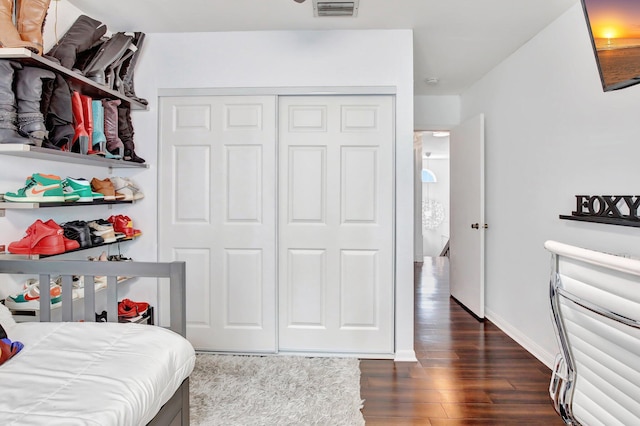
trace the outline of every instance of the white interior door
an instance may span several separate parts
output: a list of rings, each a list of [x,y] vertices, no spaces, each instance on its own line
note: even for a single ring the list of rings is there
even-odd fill
[[[190,96],[160,98],[159,198],[159,254],[162,261],[182,260],[187,262],[187,337],[197,350],[234,351],[272,352],[276,350],[276,300],[275,285],[276,267],[275,176],[276,154],[276,96]]]
[[[479,318],[484,318],[484,238],[485,226],[484,201],[484,116],[481,114],[466,121],[451,131],[450,138],[450,173],[451,183],[450,192],[451,196],[450,219],[451,223],[450,236],[450,294]]]
[[[393,156],[394,139],[393,98],[389,96],[286,96],[279,99],[279,349],[284,351],[393,353],[393,187],[394,183]]]

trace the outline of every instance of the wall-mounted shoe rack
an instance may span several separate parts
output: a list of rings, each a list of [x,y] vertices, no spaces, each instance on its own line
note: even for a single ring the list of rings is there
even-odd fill
[[[132,110],[148,110],[147,105],[139,102],[105,86],[103,86],[87,78],[81,74],[68,69],[55,62],[37,54],[25,48],[0,48],[0,59],[13,59],[24,64],[52,70],[63,75],[71,86],[76,86],[81,87],[82,94],[97,98],[114,98],[119,99],[124,103],[130,105]]]
[[[84,247],[73,250],[66,251],[62,253],[50,255],[28,254],[13,254],[8,252],[6,253],[0,253],[0,258],[7,260],[37,260],[54,257],[76,252],[88,250],[101,247],[116,245],[123,242],[132,241],[140,237],[127,237],[114,242],[105,243],[93,245],[89,247]]]
[[[46,148],[38,147],[26,144],[0,144],[0,154],[14,156],[36,159],[68,163],[90,165],[113,168],[148,168],[148,164],[128,161],[104,158],[96,155],[86,155]]]
[[[115,201],[95,200],[92,202],[63,202],[41,203],[19,202],[0,201],[0,212],[7,209],[20,210],[27,210],[44,208],[61,207],[93,206],[104,205],[132,204],[134,201]]]
[[[0,60],[14,60],[26,65],[48,69],[62,75],[66,80],[72,90],[76,90],[93,98],[102,98],[119,99],[123,105],[129,105],[132,110],[149,110],[147,105],[110,88],[99,84],[87,78],[83,75],[66,68],[54,61],[36,54],[25,48],[0,48]],[[14,156],[48,161],[104,167],[109,168],[110,173],[113,168],[149,168],[147,164],[107,158],[95,155],[87,155],[34,146],[26,144],[0,144],[0,155]],[[20,203],[0,201],[0,217],[4,216],[7,209],[23,210],[50,207],[64,207],[96,205],[132,204],[134,201],[112,201],[96,200],[91,203]],[[41,259],[59,255],[17,255],[3,252],[0,257],[5,258]],[[108,246],[134,240],[136,237],[119,240],[115,242],[96,245],[65,252],[60,255],[104,246]],[[150,306],[150,315],[134,320],[136,322],[153,324],[153,308]],[[16,316],[22,320],[37,320],[38,311]],[[125,280],[118,280],[118,284]]]
[[[49,69],[64,76],[71,87],[86,95],[96,98],[107,98],[120,99],[122,103],[130,105],[132,110],[149,110],[146,105],[121,93],[99,84],[78,73],[68,69],[55,62],[37,54],[25,48],[0,48],[0,59],[10,59],[28,65]],[[59,151],[52,149],[37,147],[26,144],[0,144],[0,154],[45,160],[107,167],[112,168],[148,168],[148,165],[129,161],[110,159],[94,155],[84,155],[76,153]]]

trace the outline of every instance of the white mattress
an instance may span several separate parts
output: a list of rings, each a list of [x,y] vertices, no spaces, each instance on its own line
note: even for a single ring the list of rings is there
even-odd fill
[[[187,340],[175,333],[160,327],[137,324],[93,323],[19,323],[7,330],[10,339],[24,343],[24,349],[18,354],[0,367],[0,423],[4,425],[66,425],[144,425],[150,421],[193,369],[195,361],[194,349]]]

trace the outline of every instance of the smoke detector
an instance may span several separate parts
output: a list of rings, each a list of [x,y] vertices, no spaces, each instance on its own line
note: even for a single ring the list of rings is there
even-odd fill
[[[314,17],[356,17],[359,5],[359,0],[313,0]]]

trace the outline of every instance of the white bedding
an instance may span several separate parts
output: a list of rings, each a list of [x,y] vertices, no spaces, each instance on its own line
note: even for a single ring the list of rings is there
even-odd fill
[[[179,335],[160,327],[137,324],[95,323],[20,323],[9,327],[7,331],[10,340],[23,342],[25,349],[0,367],[0,423],[4,425],[65,425],[114,425],[144,425],[150,421],[193,369],[195,361],[194,349],[188,341]]]

